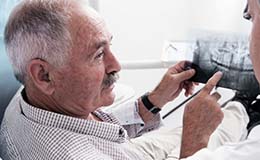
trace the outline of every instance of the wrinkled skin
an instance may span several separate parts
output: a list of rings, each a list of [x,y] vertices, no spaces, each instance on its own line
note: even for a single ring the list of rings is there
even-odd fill
[[[107,106],[113,103],[115,96],[112,90],[113,90],[116,79],[115,73],[119,72],[121,68],[117,60],[110,49],[110,47],[112,36],[108,31],[103,20],[96,12],[89,8],[76,3],[72,10],[72,14],[69,26],[69,28],[72,38],[71,51],[65,65],[59,67],[55,67],[50,64],[41,62],[34,60],[30,62],[29,69],[32,73],[33,81],[34,79],[33,85],[27,85],[27,92],[30,102],[36,106],[48,110],[59,113],[81,118],[88,118],[91,112],[102,106]],[[50,80],[47,85],[44,81],[37,80],[38,73],[34,74],[34,70],[39,66],[47,72]],[[39,87],[42,92],[37,92],[29,87],[34,85]]]
[[[198,95],[195,96],[194,99],[187,104],[184,111],[182,141],[180,158],[184,158],[193,155],[197,151],[203,148],[207,147],[210,135],[211,135],[222,121],[223,117],[224,116],[220,106],[217,101],[220,99],[220,95],[216,92],[212,93],[211,92],[221,78],[223,73],[217,72],[211,79],[207,82]]]
[[[188,96],[192,94],[195,86],[196,84],[187,80],[189,79],[195,74],[195,70],[192,69],[188,70],[185,69],[185,65],[186,61],[182,61],[178,63],[169,68],[166,73],[163,77],[161,81],[151,93],[149,96],[150,99],[153,103],[154,104],[159,107],[162,107],[167,103],[173,100],[177,97],[178,97],[182,90],[184,89],[185,91],[185,95]]]
[[[72,52],[69,59],[68,65],[60,68],[56,75],[56,83],[58,84],[54,96],[57,97],[57,101],[62,102],[62,106],[73,109],[79,116],[79,113],[86,114],[93,111],[102,106],[106,106],[112,104],[115,96],[112,91],[114,86],[113,83],[105,85],[103,82],[107,78],[109,74],[120,71],[120,66],[110,49],[110,45],[112,37],[106,28],[104,21],[93,11],[90,10],[87,14],[86,11],[78,12],[79,16],[75,15],[75,18],[72,19],[71,28],[73,40],[73,45]]]

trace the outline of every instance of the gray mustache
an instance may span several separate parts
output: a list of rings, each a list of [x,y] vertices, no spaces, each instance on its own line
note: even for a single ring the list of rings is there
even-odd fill
[[[119,78],[119,74],[117,72],[113,72],[106,75],[108,76],[103,80],[103,85],[104,87],[108,87],[115,83]]]

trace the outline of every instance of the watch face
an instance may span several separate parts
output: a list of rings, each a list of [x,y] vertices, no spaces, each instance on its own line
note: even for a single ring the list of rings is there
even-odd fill
[[[156,114],[161,111],[161,109],[156,107],[154,107],[149,111],[152,112],[154,114]]]

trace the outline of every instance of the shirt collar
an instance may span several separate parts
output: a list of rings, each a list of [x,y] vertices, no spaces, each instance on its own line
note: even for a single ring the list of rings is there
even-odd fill
[[[81,134],[89,135],[120,143],[121,143],[125,142],[126,138],[126,132],[124,128],[118,124],[118,121],[112,116],[105,113],[100,110],[95,111],[94,114],[103,120],[105,122],[100,122],[96,121],[77,118],[48,111],[38,108],[35,107],[29,104],[24,100],[22,96],[23,92],[21,92],[21,97],[20,104],[22,112],[26,118],[39,124],[51,127],[62,129]]]

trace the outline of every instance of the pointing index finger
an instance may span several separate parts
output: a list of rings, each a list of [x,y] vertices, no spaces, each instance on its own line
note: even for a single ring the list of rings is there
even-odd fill
[[[223,73],[219,71],[215,73],[208,81],[203,88],[202,91],[208,93],[206,94],[210,94],[210,93],[217,84],[222,77]]]

